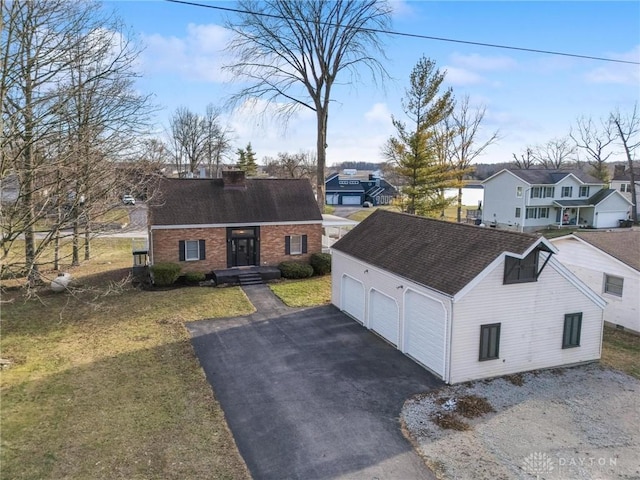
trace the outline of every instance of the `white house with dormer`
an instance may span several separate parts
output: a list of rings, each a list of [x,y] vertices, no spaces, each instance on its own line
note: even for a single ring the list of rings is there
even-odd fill
[[[617,190],[608,188],[607,184],[592,176],[576,170],[520,169],[504,169],[484,181],[484,202],[482,215],[483,223],[487,226],[512,229],[520,231],[535,231],[547,228],[569,226],[599,229],[620,227],[620,221],[629,218],[632,203]]]

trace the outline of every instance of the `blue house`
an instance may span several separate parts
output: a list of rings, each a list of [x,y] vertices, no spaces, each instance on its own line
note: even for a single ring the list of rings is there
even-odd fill
[[[331,205],[355,205],[362,206],[365,202],[369,202],[372,206],[387,205],[396,197],[398,193],[396,188],[378,175],[374,174],[369,174],[364,177],[353,175],[342,176],[337,173],[333,173],[325,180],[326,204]]]

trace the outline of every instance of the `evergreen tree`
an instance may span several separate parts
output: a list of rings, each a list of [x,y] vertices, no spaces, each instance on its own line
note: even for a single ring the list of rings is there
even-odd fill
[[[395,164],[396,173],[405,180],[405,185],[402,189],[403,199],[402,209],[409,213],[428,216],[440,213],[451,201],[445,199],[441,193],[443,189],[451,185],[452,175],[446,163],[441,161],[436,127],[452,113],[454,106],[453,91],[449,88],[439,96],[439,91],[446,74],[435,68],[435,62],[423,56],[413,69],[410,76],[410,87],[406,90],[403,102],[403,110],[411,125],[408,125],[395,117],[391,118],[398,134],[389,139],[384,148],[384,155]]]
[[[246,149],[239,148],[236,152],[238,156],[237,167],[240,170],[245,172],[245,176],[257,176],[257,168],[256,155],[253,151],[250,143],[248,143]]]

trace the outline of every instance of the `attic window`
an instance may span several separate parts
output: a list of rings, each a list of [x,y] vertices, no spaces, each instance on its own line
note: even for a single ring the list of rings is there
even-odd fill
[[[533,282],[537,281],[538,271],[539,250],[537,249],[533,251],[523,259],[519,259],[511,256],[506,256],[505,261],[504,284],[513,284],[518,283]]]

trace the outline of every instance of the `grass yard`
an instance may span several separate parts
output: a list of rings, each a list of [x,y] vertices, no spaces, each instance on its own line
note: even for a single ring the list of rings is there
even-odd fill
[[[605,365],[615,368],[635,377],[640,379],[640,336],[610,327],[605,325],[603,343],[603,348],[601,362]]]
[[[221,410],[193,352],[184,322],[200,319],[252,313],[253,308],[239,288],[186,288],[163,291],[139,291],[117,282],[127,275],[129,268],[118,268],[124,264],[131,265],[129,249],[125,260],[116,252],[125,250],[121,240],[104,249],[95,261],[77,268],[74,275],[84,287],[74,295],[46,293],[26,300],[16,291],[3,292],[1,358],[11,363],[3,370],[0,386],[2,392],[0,474],[1,479],[135,479],[173,479],[248,478],[249,474],[238,452]]]
[[[321,305],[329,303],[331,299],[331,275],[320,276],[309,279],[297,280],[289,280],[269,285],[272,291],[287,305],[291,307],[307,307]]]

